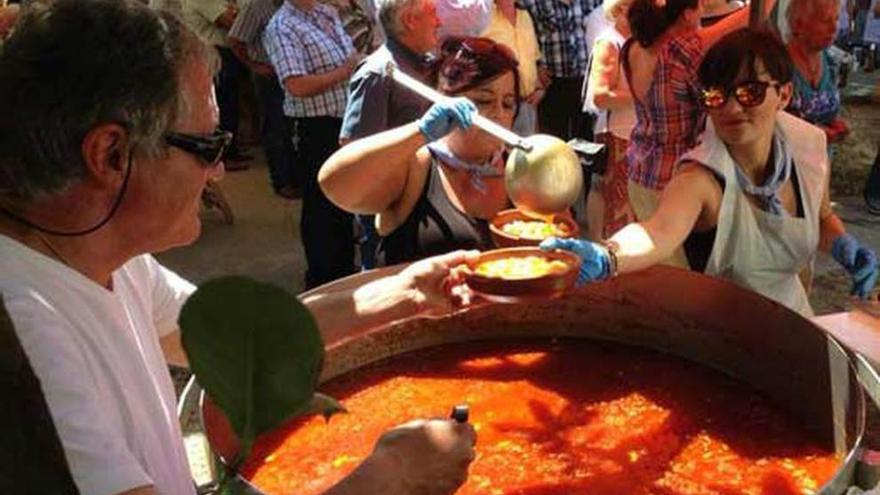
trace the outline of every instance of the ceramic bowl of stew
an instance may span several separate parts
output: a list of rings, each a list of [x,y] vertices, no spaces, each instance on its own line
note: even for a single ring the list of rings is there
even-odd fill
[[[468,270],[465,274],[465,282],[472,290],[490,299],[502,302],[513,302],[533,298],[539,299],[556,297],[574,287],[580,267],[581,261],[577,255],[563,250],[547,251],[534,247],[517,247],[492,250],[484,252],[474,261],[468,264]]]
[[[556,214],[546,219],[532,217],[521,211],[514,209],[500,211],[490,222],[490,232],[494,245],[500,248],[537,246],[545,239],[549,237],[577,237],[579,233],[579,228],[576,222],[567,214]]]

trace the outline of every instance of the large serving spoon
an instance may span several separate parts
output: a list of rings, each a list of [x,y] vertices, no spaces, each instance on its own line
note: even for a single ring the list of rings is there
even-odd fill
[[[473,124],[500,140],[511,148],[505,167],[505,179],[508,195],[515,206],[523,212],[545,216],[563,212],[575,203],[583,186],[583,172],[577,154],[566,142],[554,136],[539,134],[524,138],[478,113],[474,118]],[[386,75],[399,84],[432,102],[437,103],[449,98],[400,70],[390,61],[386,66]]]

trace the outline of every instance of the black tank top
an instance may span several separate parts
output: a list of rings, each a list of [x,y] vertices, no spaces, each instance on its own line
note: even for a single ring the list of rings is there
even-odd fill
[[[709,229],[701,232],[693,231],[689,234],[685,241],[683,246],[686,257],[691,269],[698,272],[704,272],[708,264],[714,244],[717,231],[717,227],[713,227]],[[791,180],[796,200],[796,215],[799,219],[804,217],[804,207],[801,195],[796,164],[792,164]],[[716,174],[715,177],[721,187],[723,193],[725,186],[724,180]]]
[[[433,157],[431,165],[423,191],[410,215],[398,228],[382,239],[380,247],[380,255],[384,256],[384,264],[389,265],[421,259],[459,249],[487,249],[493,247],[487,221],[474,218],[458,210],[452,203],[443,187],[439,171],[440,163]]]

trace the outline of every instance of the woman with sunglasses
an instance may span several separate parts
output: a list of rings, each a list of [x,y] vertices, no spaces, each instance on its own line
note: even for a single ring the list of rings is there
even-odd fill
[[[632,36],[622,49],[624,72],[630,87],[636,112],[636,125],[631,134],[626,154],[629,200],[637,220],[645,220],[656,210],[660,195],[674,173],[678,157],[696,145],[705,123],[705,113],[699,104],[696,71],[704,52],[724,35],[747,24],[750,13],[745,8],[708,27],[700,28],[706,0],[635,0],[627,14]],[[682,267],[687,266],[683,252],[676,250],[665,263]],[[775,0],[765,0],[763,14],[767,16],[775,4]]]
[[[831,254],[852,277],[854,295],[868,297],[877,279],[877,261],[874,252],[846,233],[843,223],[831,210],[828,189],[829,168],[823,131],[783,111],[792,96],[792,63],[783,43],[772,32],[744,29],[728,35],[708,51],[698,70],[702,102],[710,117],[700,145],[679,160],[679,170],[665,190],[657,212],[644,222],[627,225],[602,244],[549,238],[541,247],[570,249],[584,258],[580,281],[601,280],[619,273],[636,271],[658,263],[683,244],[692,269],[726,279],[756,291],[804,315],[813,314],[799,274],[810,266],[818,248]]]
[[[380,246],[386,265],[408,261],[457,249],[485,248],[492,245],[487,221],[509,205],[503,177],[504,148],[498,139],[470,125],[476,111],[508,128],[512,125],[520,100],[517,61],[508,48],[486,38],[447,38],[440,46],[438,90],[448,95],[457,97],[434,105],[417,121],[350,143],[339,150],[324,163],[319,175],[319,182],[327,197],[341,208],[359,214],[377,214],[377,229],[384,238]]]

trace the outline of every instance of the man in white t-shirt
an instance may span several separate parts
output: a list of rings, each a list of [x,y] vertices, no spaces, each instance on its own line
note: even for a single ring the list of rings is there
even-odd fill
[[[176,324],[180,307],[195,287],[157,263],[150,253],[192,243],[200,233],[199,199],[207,181],[223,176],[223,154],[232,137],[217,129],[218,113],[212,81],[217,62],[215,52],[170,14],[153,11],[133,0],[58,0],[27,15],[0,54],[0,233],[0,289],[17,337],[38,380],[75,486],[81,494],[194,494],[175,411],[175,397],[166,362],[186,365]],[[451,493],[465,478],[475,439],[472,427],[442,420],[412,422],[397,429],[393,440],[380,440],[370,458],[328,493]],[[340,292],[317,301],[306,301],[328,339],[350,325],[367,325],[420,312],[448,310],[443,283],[451,269],[472,254],[459,252],[417,263],[399,274],[361,287],[356,294]],[[23,486],[14,480],[0,479],[0,486],[16,487],[15,493],[55,493],[36,486]]]

